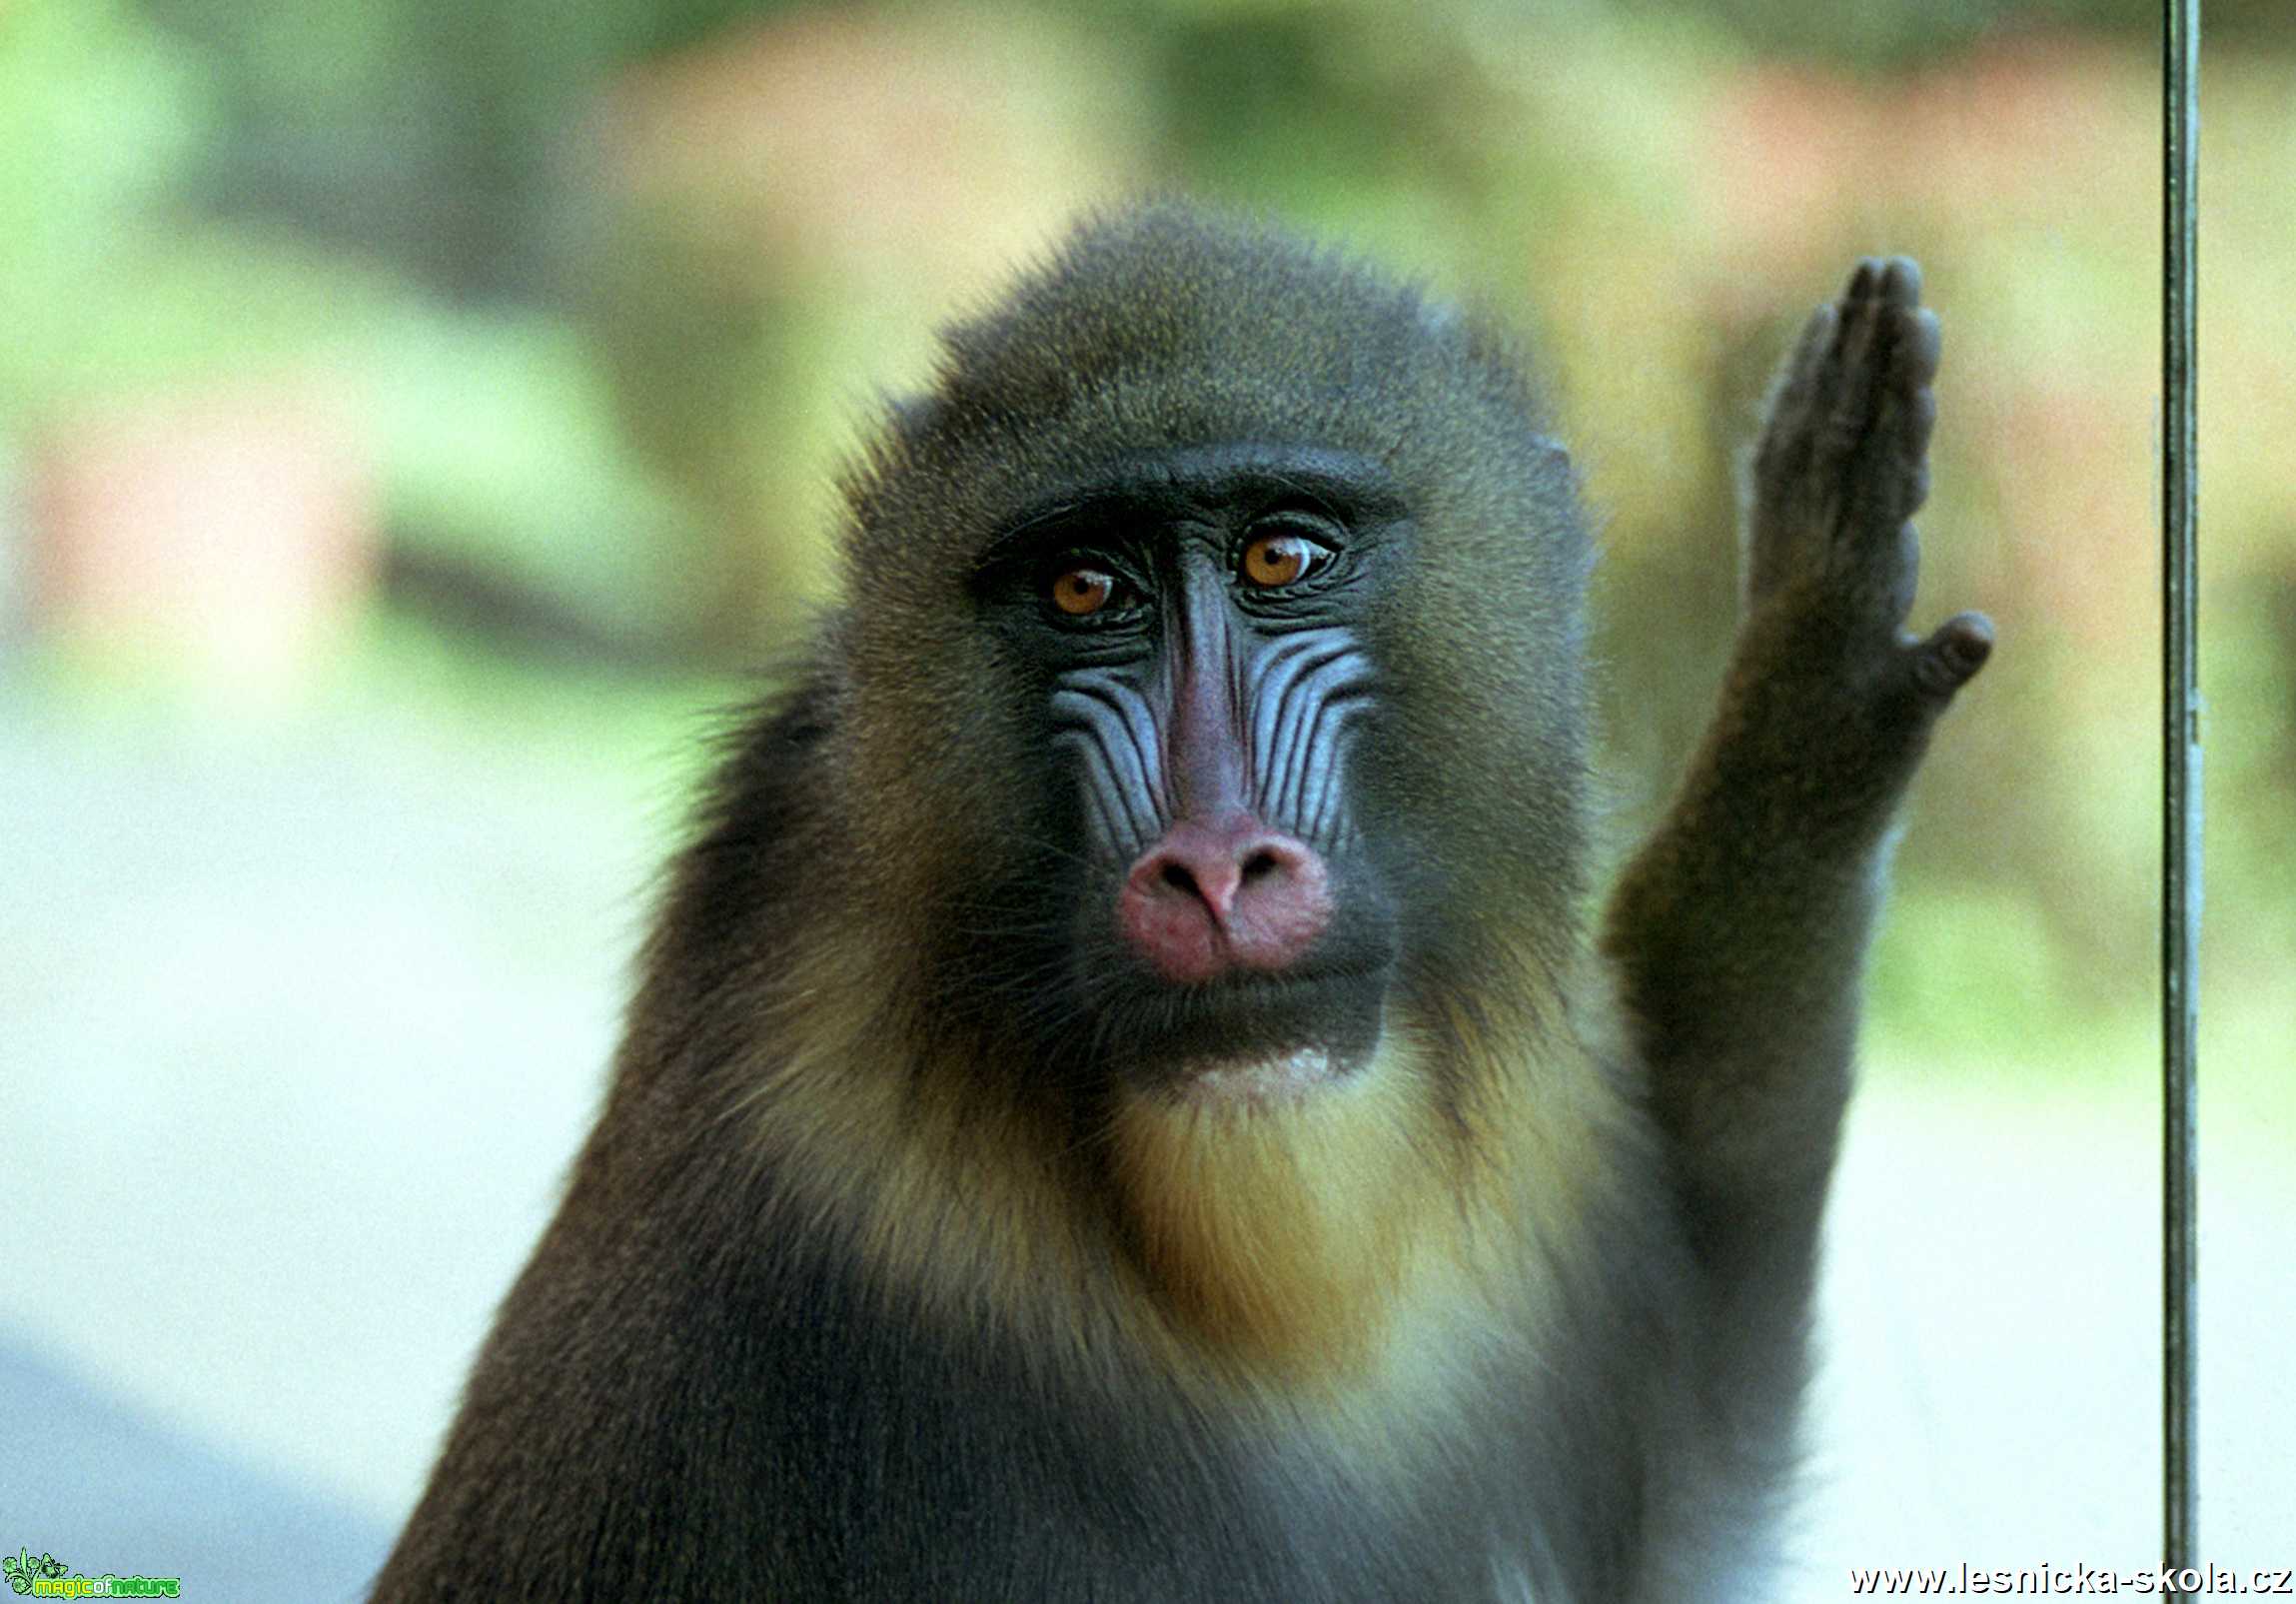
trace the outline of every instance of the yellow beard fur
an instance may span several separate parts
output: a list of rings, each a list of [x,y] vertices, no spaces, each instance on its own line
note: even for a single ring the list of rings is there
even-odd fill
[[[1518,1330],[1547,1294],[1551,1264],[1579,1234],[1577,1216],[1600,1144],[1587,1138],[1613,1115],[1580,1049],[1558,1042],[1536,1054],[1534,1029],[1515,1021],[1488,1040],[1489,1021],[1449,1020],[1466,1105],[1447,1105],[1417,1032],[1392,1025],[1370,1060],[1339,1076],[1296,1075],[1282,1063],[1222,1066],[1196,1093],[1119,1089],[1095,1143],[1063,1144],[1023,1108],[978,1098],[973,1065],[905,1058],[906,1022],[841,943],[825,942],[789,989],[787,1051],[761,1067],[742,1102],[799,1210],[785,1221],[801,1230],[841,1219],[887,1295],[915,1297],[960,1325],[990,1319],[1088,1367],[1139,1352],[1191,1387],[1307,1389],[1335,1407],[1364,1383],[1439,1399],[1453,1365],[1491,1330]]]
[[[1185,1328],[1249,1364],[1294,1375],[1354,1371],[1373,1355],[1413,1276],[1415,1249],[1449,1232],[1430,1232],[1432,1211],[1457,1207],[1458,1154],[1440,1151],[1454,1137],[1442,1129],[1429,1078],[1390,1044],[1369,1063],[1326,1084],[1267,1098],[1126,1093],[1115,1110],[1108,1149],[1121,1219],[1149,1278]]]

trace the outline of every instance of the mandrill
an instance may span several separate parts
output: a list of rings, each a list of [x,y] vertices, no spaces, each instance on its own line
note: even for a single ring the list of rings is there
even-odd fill
[[[1572,470],[1504,332],[1351,261],[1266,230],[1156,205],[1088,222],[984,315],[952,326],[930,391],[892,407],[846,484],[843,596],[795,683],[748,722],[716,777],[651,934],[608,1097],[557,1217],[501,1310],[427,1491],[377,1584],[377,1600],[1199,1601],[1600,1604],[1759,1597],[1795,1449],[1817,1233],[1850,1075],[1861,964],[1896,810],[1938,716],[1987,658],[1990,626],[1973,614],[1907,637],[1939,338],[1910,262],[1864,262],[1785,360],[1747,469],[1741,624],[1716,715],[1669,813],[1591,920],[1587,533]]]

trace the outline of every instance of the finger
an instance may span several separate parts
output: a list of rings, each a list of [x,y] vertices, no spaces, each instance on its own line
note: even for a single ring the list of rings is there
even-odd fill
[[[1989,619],[1976,612],[1963,612],[1946,621],[1915,649],[1914,675],[1923,692],[1940,702],[1948,699],[1979,672],[1988,660],[1994,644],[1994,629]]]

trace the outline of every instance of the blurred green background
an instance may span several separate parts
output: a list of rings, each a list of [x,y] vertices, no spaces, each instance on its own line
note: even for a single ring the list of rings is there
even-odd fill
[[[2126,0],[1969,0],[1866,8],[1793,0],[767,6],[695,0],[13,0],[0,11],[0,1409],[42,1444],[0,1462],[0,1544],[239,1597],[278,1586],[354,1591],[414,1495],[486,1317],[529,1247],[593,1106],[648,888],[722,709],[752,695],[828,593],[835,472],[880,403],[927,372],[936,320],[978,303],[1081,209],[1159,190],[1277,216],[1508,314],[1533,335],[1603,518],[1602,638],[1617,846],[1649,821],[1705,716],[1731,624],[1733,461],[1782,341],[1861,252],[1917,255],[1947,335],[1918,627],[1962,606],[1994,616],[2001,650],[1941,736],[1918,792],[1873,972],[1867,1068],[1831,1229],[1828,1340],[1795,1596],[1842,1597],[1845,1564],[2145,1563],[2155,1544],[2159,240],[2158,15]],[[2210,0],[2202,108],[2202,483],[2209,898],[2204,970],[2204,1558],[2296,1564],[2296,1400],[2285,1372],[2296,1039],[2296,14],[2281,0]]]

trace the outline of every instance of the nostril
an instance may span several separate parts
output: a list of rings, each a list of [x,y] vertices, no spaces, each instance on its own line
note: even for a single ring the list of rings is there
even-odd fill
[[[1184,863],[1174,859],[1166,862],[1162,868],[1160,878],[1165,886],[1186,895],[1201,895],[1200,888],[1196,880]]]
[[[1283,865],[1282,857],[1274,850],[1263,847],[1250,855],[1241,866],[1241,877],[1248,885],[1280,870]]]

